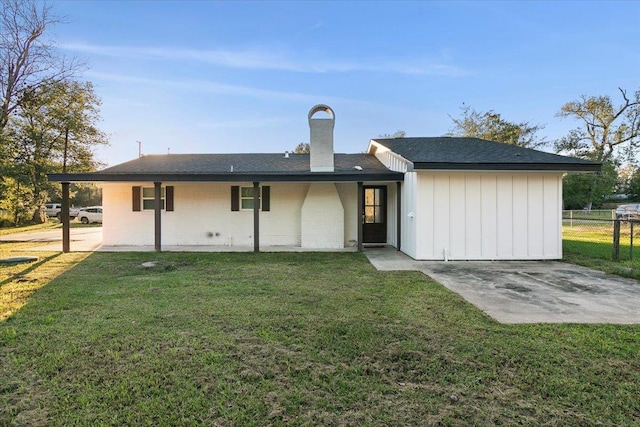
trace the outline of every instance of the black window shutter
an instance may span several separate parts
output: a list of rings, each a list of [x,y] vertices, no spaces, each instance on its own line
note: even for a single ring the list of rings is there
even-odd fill
[[[165,210],[168,211],[174,211],[174,186],[166,186],[165,191]]]
[[[262,211],[270,211],[270,186],[263,186],[262,189]]]
[[[240,187],[238,186],[231,186],[231,211],[239,211],[240,209]]]
[[[141,211],[141,187],[139,186],[133,186],[132,189],[132,211]]]

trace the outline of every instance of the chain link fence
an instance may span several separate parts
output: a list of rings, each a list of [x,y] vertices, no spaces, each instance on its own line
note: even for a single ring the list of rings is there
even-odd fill
[[[627,219],[616,219],[615,210],[586,210],[584,211],[563,211],[563,244],[566,251],[575,252],[592,257],[617,261],[634,259],[634,245],[640,243],[640,219],[631,218]],[[635,255],[640,258],[640,253]]]

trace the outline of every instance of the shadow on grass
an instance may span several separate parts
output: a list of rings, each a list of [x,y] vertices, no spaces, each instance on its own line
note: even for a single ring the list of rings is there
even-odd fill
[[[0,324],[21,309],[29,300],[32,294],[48,284],[60,275],[72,270],[92,253],[73,253],[65,254],[57,252],[29,265],[25,268],[21,269],[15,269],[16,266],[7,266],[0,271],[6,278],[0,282]]]
[[[0,282],[0,287],[8,283],[14,281],[18,277],[28,274],[44,264],[60,256],[63,253],[56,253],[38,261],[28,264],[27,268],[20,271],[14,273],[6,279]],[[0,267],[15,267],[15,263],[14,265],[6,265]]]

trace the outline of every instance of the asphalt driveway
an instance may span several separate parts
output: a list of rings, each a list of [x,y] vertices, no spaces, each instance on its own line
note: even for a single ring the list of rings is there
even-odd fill
[[[416,261],[398,251],[389,249],[367,249],[365,253],[373,265],[379,270],[416,270],[422,272],[456,293],[501,323],[595,323],[640,324],[640,282],[575,265],[553,261]]]

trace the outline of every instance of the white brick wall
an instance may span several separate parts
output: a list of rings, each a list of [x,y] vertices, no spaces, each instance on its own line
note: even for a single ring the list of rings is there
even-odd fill
[[[175,189],[175,212],[162,212],[162,245],[220,245],[249,246],[253,245],[253,210],[232,212],[230,208],[230,186],[235,185],[251,187],[252,183],[163,183],[163,185],[173,185]],[[153,211],[132,212],[132,186],[152,187],[153,183],[104,183],[103,188],[104,223],[103,227],[104,245],[154,245],[154,218]],[[271,211],[260,213],[260,246],[275,246],[282,245],[299,246],[301,242],[301,210],[309,185],[305,183],[260,183],[271,187]]]
[[[344,211],[344,247],[353,247],[357,245],[358,223],[357,196],[357,183],[336,183],[335,186],[338,192]]]
[[[344,229],[344,209],[337,191],[335,183],[311,183],[301,210],[301,246],[304,248],[343,248],[345,236]]]
[[[334,119],[310,119],[310,168],[311,172],[334,172],[333,132],[334,126]]]

